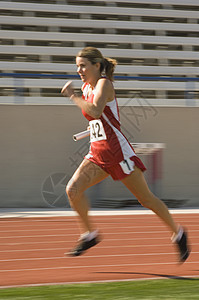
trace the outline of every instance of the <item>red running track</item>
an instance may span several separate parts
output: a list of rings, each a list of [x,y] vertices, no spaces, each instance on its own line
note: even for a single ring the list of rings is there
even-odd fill
[[[64,256],[64,253],[74,246],[79,236],[78,228],[75,217],[23,218],[8,218],[0,219],[0,287],[25,285],[85,282],[107,281],[144,279],[151,278],[168,278],[199,277],[199,218],[198,214],[175,214],[174,217],[176,221],[187,228],[192,251],[191,255],[185,264],[179,265],[177,261],[178,258],[175,246],[171,244],[170,238],[170,234],[162,222],[154,215],[138,215],[98,216],[92,217],[100,231],[102,236],[102,241],[96,246],[89,250],[82,256],[74,258]]]

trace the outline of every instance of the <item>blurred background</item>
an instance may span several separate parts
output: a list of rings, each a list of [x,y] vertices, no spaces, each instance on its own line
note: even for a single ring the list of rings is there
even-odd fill
[[[198,157],[199,139],[199,0],[193,0],[78,0],[52,0],[19,1],[0,1],[0,140],[1,144],[0,163],[0,207],[5,208],[21,207],[48,208],[69,206],[65,192],[65,185],[88,151],[89,145],[88,138],[74,143],[72,136],[76,133],[86,129],[87,123],[78,108],[66,98],[61,96],[60,91],[65,82],[72,79],[77,92],[80,92],[81,82],[76,72],[75,57],[79,50],[86,46],[93,46],[99,48],[103,55],[117,59],[118,64],[116,68],[114,84],[119,105],[123,132],[131,143],[136,144],[135,149],[148,168],[146,178],[152,190],[171,207],[198,206],[199,192],[199,161]],[[109,178],[88,191],[92,207],[112,207],[137,206],[137,202],[121,183]]]

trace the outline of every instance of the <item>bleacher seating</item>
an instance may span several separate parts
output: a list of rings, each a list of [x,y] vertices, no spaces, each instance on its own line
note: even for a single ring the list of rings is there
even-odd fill
[[[199,58],[198,54],[199,46],[199,0],[193,0],[93,0],[47,0],[26,2],[22,0],[16,1],[0,1],[0,73],[24,74],[18,79],[10,76],[0,76],[0,103],[9,103],[13,101],[17,88],[24,88],[20,92],[24,97],[24,101],[28,103],[34,102],[41,103],[64,103],[60,94],[60,90],[67,78],[56,78],[57,75],[76,75],[75,56],[80,49],[86,46],[97,46],[105,56],[116,58],[118,62],[115,75],[125,77],[117,78],[114,83],[120,104],[125,99],[130,97],[135,92],[141,92],[144,97],[157,104],[172,105],[185,103],[185,95],[189,89],[195,99],[199,99],[199,83],[197,79],[199,75]],[[56,75],[53,78],[32,78],[30,74]],[[80,89],[81,81],[75,77],[75,88]],[[196,81],[186,81],[186,77],[196,78]],[[172,81],[165,77],[175,78]],[[155,79],[162,77],[162,81]],[[145,79],[150,76],[152,80]]]

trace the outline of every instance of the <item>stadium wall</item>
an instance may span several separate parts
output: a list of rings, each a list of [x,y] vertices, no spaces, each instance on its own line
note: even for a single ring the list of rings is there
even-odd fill
[[[79,109],[71,105],[1,105],[0,115],[1,147],[0,165],[1,169],[0,178],[0,207],[41,207],[68,206],[63,188],[89,148],[88,138],[77,142],[73,142],[72,135],[87,128],[87,121],[82,117]],[[149,104],[145,106],[130,107],[126,106],[120,107],[122,126],[124,132],[132,143],[149,142],[166,143],[166,148],[163,152],[163,176],[161,184],[161,197],[165,199],[182,200],[187,199],[187,206],[198,206],[199,186],[198,182],[199,170],[198,150],[199,146],[199,124],[198,113],[199,107],[154,107]],[[117,198],[122,199],[128,199],[133,196],[118,182],[114,183],[111,178],[89,190],[89,194],[94,202],[96,197],[105,200]]]

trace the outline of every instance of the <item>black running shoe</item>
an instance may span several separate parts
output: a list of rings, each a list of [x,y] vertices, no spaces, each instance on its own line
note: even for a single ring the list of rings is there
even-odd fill
[[[179,261],[180,263],[184,263],[186,261],[190,254],[190,250],[188,244],[187,237],[187,233],[183,230],[182,236],[181,236],[180,240],[177,240],[176,243],[179,251],[180,257]]]
[[[86,250],[98,244],[100,241],[98,237],[96,237],[90,240],[82,239],[81,239],[76,247],[69,252],[64,254],[71,256],[79,256],[83,254]]]

